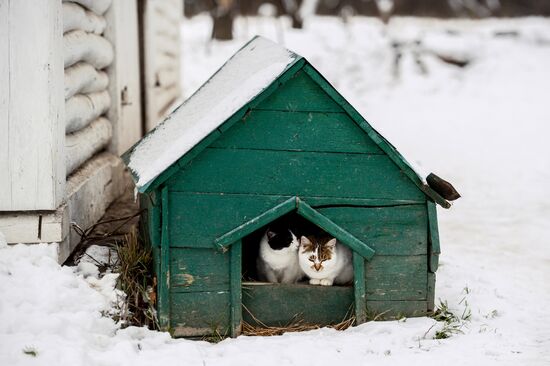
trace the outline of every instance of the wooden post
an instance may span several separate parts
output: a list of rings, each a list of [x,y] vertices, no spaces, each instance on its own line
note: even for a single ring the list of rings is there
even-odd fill
[[[161,194],[162,225],[161,236],[161,250],[160,277],[158,281],[159,290],[158,303],[159,322],[161,330],[168,330],[170,323],[170,251],[169,228],[168,226],[169,214],[168,189],[163,186]]]
[[[60,0],[1,0],[0,6],[0,89],[0,211],[45,210],[55,210],[64,199],[65,185],[65,169],[64,146],[65,137],[63,80],[64,74],[62,35],[63,37],[62,5]]]
[[[354,280],[354,300],[355,310],[356,324],[360,324],[366,322],[366,288],[365,284],[366,280],[365,275],[365,260],[362,256],[355,252],[353,254]]]
[[[242,312],[242,302],[241,265],[242,241],[240,240],[232,245],[230,255],[230,280],[231,302],[230,319],[231,317],[231,337],[236,337],[241,334]]]
[[[428,218],[429,224],[429,272],[435,273],[438,267],[440,250],[439,233],[438,227],[436,206],[434,202],[428,200],[427,203]]]
[[[108,112],[108,119],[113,123],[113,137],[109,149],[113,154],[120,155],[133,145],[142,135],[141,109],[140,70],[137,11],[137,0],[115,0],[105,14],[107,25],[103,36],[113,44],[115,54],[113,62],[107,70],[109,78],[109,93],[111,97],[111,106]]]

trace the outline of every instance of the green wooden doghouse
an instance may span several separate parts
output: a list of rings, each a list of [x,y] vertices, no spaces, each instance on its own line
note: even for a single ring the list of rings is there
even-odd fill
[[[434,288],[439,252],[436,204],[446,208],[451,205],[419,177],[402,156],[302,57],[263,38],[256,37],[241,49],[194,94],[163,122],[125,154],[125,160],[133,175],[146,213],[142,223],[154,256],[155,273],[158,279],[158,314],[161,327],[177,336],[195,337],[212,334],[239,335],[243,321],[282,326],[296,319],[322,325],[339,323],[348,316],[355,316],[357,324],[366,321],[368,314],[421,315],[434,308]],[[354,286],[324,286],[270,284],[244,281],[245,257],[257,249],[257,238],[269,223],[284,215],[298,215],[328,232],[353,250]]]

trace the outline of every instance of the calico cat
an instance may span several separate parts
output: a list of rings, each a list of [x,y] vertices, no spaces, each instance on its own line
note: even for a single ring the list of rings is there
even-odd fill
[[[259,253],[256,261],[258,277],[262,281],[277,283],[295,283],[304,277],[304,275],[298,263],[298,253],[299,242],[297,238],[290,229],[283,227],[277,228],[269,228],[261,239],[260,244]]]
[[[341,244],[334,238],[319,236],[301,236],[298,258],[299,264],[303,272],[310,278],[309,283],[312,285],[330,286],[334,284],[343,285],[350,283],[353,279],[352,253],[349,248]]]

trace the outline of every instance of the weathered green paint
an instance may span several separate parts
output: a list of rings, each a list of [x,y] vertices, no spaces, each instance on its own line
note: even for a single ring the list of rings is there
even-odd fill
[[[418,176],[403,157],[391,143],[390,143],[381,135],[358,113],[356,109],[347,102],[330,84],[327,80],[310,65],[306,64],[303,69],[305,73],[309,75],[317,84],[323,90],[344,110],[393,161],[404,173],[412,181],[428,196],[434,200],[444,208],[449,208],[450,204],[438,194],[420,180]]]
[[[277,93],[273,93],[261,103],[253,108],[260,109],[288,111],[293,112],[293,111],[334,112],[344,112],[342,108],[326,93],[316,85],[314,81],[303,71],[299,69],[293,77],[284,84]]]
[[[153,258],[153,265],[155,270],[155,274],[157,274],[157,285],[160,278],[158,275],[160,273],[161,239],[162,238],[161,231],[162,231],[161,224],[161,203],[159,197],[158,192],[154,191],[144,195],[148,204],[147,208],[148,220],[148,236]]]
[[[300,198],[314,208],[324,209],[328,207],[336,207],[340,206],[351,207],[377,208],[392,207],[400,207],[419,204],[425,209],[425,200],[411,200],[383,199],[368,199],[341,197],[299,196]],[[293,195],[246,194],[218,193],[191,192],[172,192],[171,195],[177,195],[181,197],[192,196],[209,197],[206,199],[217,200],[232,199],[248,201],[277,202],[283,202],[294,197]]]
[[[379,320],[407,317],[424,316],[427,314],[427,301],[371,301],[367,300],[367,305],[369,317],[375,318]]]
[[[172,192],[170,196],[173,203],[170,225],[171,234],[173,239],[171,243],[172,247],[194,247],[213,248],[215,240],[220,236],[238,227],[255,218],[275,206],[288,200],[288,197],[272,196],[260,197],[241,195],[219,195]]]
[[[169,222],[170,210],[168,196],[168,190],[165,186],[161,191],[162,213],[161,253],[160,260],[160,275],[158,279],[158,312],[159,324],[162,330],[167,330],[170,324],[170,296],[169,292],[170,286],[170,270],[169,266],[170,260],[170,245],[169,228],[168,224]]]
[[[209,148],[171,178],[167,183],[172,191],[216,193],[286,195],[367,198],[385,199],[384,198],[419,200],[424,197],[423,193],[398,169],[386,155],[378,155],[343,153],[309,152]],[[250,179],[242,179],[244,171]]]
[[[317,226],[333,236],[352,250],[366,259],[374,257],[375,251],[366,244],[356,238],[327,218],[302,201],[298,201],[297,213],[311,222],[317,225]]]
[[[427,209],[429,221],[429,256],[430,254],[429,268],[432,273],[435,273],[438,267],[440,250],[439,233],[437,219],[437,215],[436,206],[434,202],[427,200]]]
[[[344,228],[358,239],[365,242],[376,251],[377,255],[425,255],[428,247],[426,231],[427,219],[425,204],[403,205],[391,207],[321,207],[316,209],[321,213],[338,225]]]
[[[314,286],[298,284],[293,285],[287,284],[269,284],[243,283],[243,319],[250,324],[257,324],[256,319],[267,326],[284,326],[294,321],[302,321],[306,323],[323,325],[336,324],[353,315],[354,295],[354,289],[350,286]]]
[[[179,292],[171,294],[170,305],[172,310],[171,315],[171,327],[175,336],[194,336],[213,335],[230,336],[230,320],[231,322],[230,309],[231,297],[229,291],[213,291],[209,292]]]
[[[293,112],[253,110],[213,143],[210,147],[240,149],[303,151],[365,153],[370,154],[383,154],[383,152],[350,118],[346,113],[306,112]]]
[[[356,324],[360,324],[366,321],[367,317],[366,300],[366,293],[365,284],[366,280],[365,273],[365,259],[354,251],[353,256],[354,280],[354,307],[356,322]]]
[[[151,244],[154,247],[161,247],[161,207],[159,203],[156,199],[156,195],[154,191],[152,193],[148,195],[149,197],[148,201],[150,202],[149,210],[150,214],[150,224],[149,228],[150,232]]]
[[[426,300],[427,296],[427,259],[426,255],[411,256],[384,256],[376,255],[370,261],[366,263],[365,275],[366,283],[366,292],[367,300]]]
[[[242,276],[241,269],[241,264],[242,244],[239,239],[232,247],[230,253],[230,268],[231,300],[230,317],[231,315],[231,336],[235,337],[239,335],[241,331],[242,315],[242,299],[241,276]]]
[[[224,247],[235,243],[245,236],[248,235],[278,218],[283,215],[296,209],[296,197],[292,197],[263,213],[249,221],[235,228],[221,236],[214,241],[218,247]]]
[[[171,277],[170,282],[172,292],[176,292],[227,291],[230,289],[230,256],[229,252],[224,252],[211,248],[171,248],[171,262],[170,273]]]

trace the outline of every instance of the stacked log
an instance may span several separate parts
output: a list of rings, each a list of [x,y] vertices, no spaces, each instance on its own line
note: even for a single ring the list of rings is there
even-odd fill
[[[112,123],[104,116],[112,104],[108,89],[109,79],[105,69],[113,62],[114,54],[112,44],[103,35],[107,25],[104,15],[113,0],[63,0],[63,51],[65,72],[64,72],[66,152],[66,171],[67,177],[84,163],[106,147],[112,138]]]

